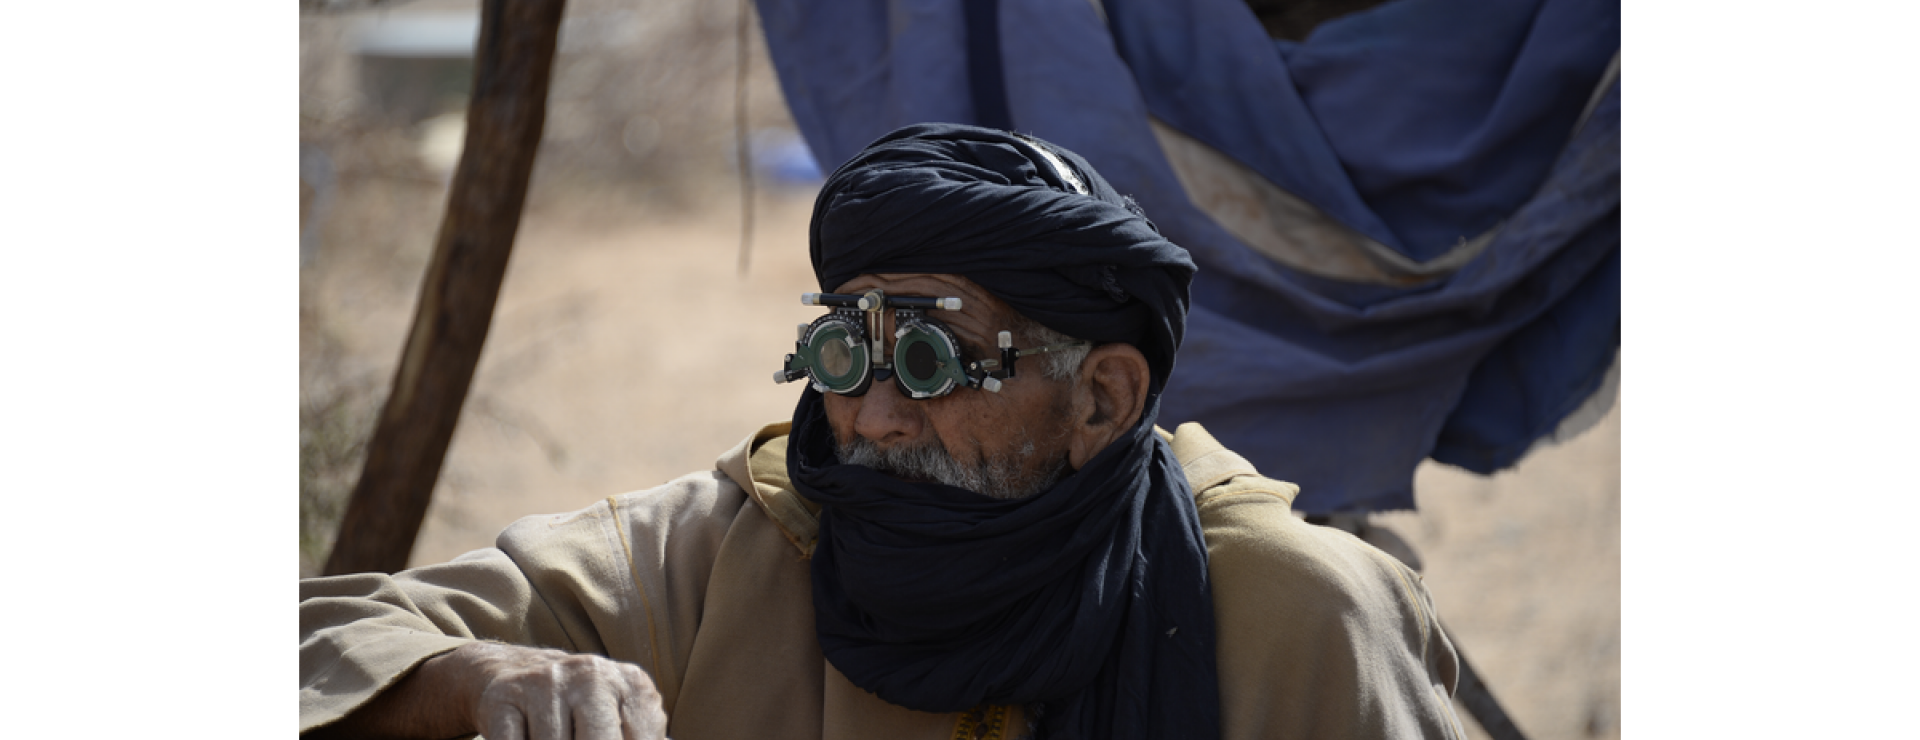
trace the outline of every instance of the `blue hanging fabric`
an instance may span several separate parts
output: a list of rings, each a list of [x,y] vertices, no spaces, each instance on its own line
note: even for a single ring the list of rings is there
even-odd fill
[[[1266,473],[1303,486],[1295,507],[1310,513],[1412,508],[1412,470],[1427,457],[1486,474],[1511,465],[1596,389],[1617,354],[1619,339],[1619,5],[1565,0],[1397,0],[1323,23],[1301,42],[1271,41],[1242,0],[1105,0],[1102,4],[999,0],[860,0],[827,4],[757,0],[772,57],[795,120],[822,165],[830,168],[897,126],[930,120],[1005,126],[1042,137],[1082,155],[1119,190],[1134,197],[1167,237],[1189,250],[1198,266],[1187,339],[1163,400],[1162,425],[1195,419]]]

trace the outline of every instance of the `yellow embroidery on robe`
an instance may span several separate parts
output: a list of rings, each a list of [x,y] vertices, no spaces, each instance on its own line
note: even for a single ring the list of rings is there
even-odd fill
[[[981,705],[961,714],[956,724],[951,740],[1005,740],[1010,707],[1006,706],[991,706]]]

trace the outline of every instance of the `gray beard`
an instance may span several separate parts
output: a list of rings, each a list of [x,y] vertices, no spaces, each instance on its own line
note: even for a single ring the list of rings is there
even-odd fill
[[[1022,466],[1037,452],[1030,439],[1015,453],[1002,456],[990,456],[978,465],[965,465],[954,459],[935,437],[918,446],[895,446],[883,449],[864,437],[855,436],[851,442],[835,445],[841,463],[862,466],[899,477],[932,481],[972,491],[992,498],[1007,500],[1024,498],[1047,490],[1071,473],[1071,467],[1064,454],[1032,475],[1022,476]]]

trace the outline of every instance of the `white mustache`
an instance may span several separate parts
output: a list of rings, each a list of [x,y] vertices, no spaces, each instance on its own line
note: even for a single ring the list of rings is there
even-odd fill
[[[1013,455],[991,456],[976,465],[964,464],[954,459],[937,438],[915,445],[899,445],[883,448],[863,437],[855,436],[850,442],[835,445],[842,464],[858,465],[899,477],[918,480],[929,480],[975,492],[995,499],[1019,499],[1044,491],[1071,472],[1065,459],[1035,475],[1021,475],[1022,464],[1036,452],[1031,440]]]

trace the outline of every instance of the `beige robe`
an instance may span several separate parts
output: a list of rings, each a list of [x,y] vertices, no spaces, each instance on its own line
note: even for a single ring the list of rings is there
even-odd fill
[[[802,738],[812,740],[868,738],[946,740],[970,728],[969,714],[932,714],[896,707],[853,685],[823,659],[815,637],[808,560],[817,527],[815,507],[790,489],[784,459],[788,423],[770,425],[721,457],[715,471],[692,474],[653,489],[614,496],[578,512],[523,518],[499,535],[497,546],[391,576],[368,574],[304,580],[301,585],[301,731],[336,721],[428,658],[478,638],[597,654],[639,665],[654,679],[670,718],[669,735],[677,740]],[[1215,605],[1223,738],[1464,738],[1449,698],[1457,682],[1457,659],[1419,576],[1393,558],[1340,530],[1306,524],[1289,511],[1298,486],[1265,478],[1195,424],[1186,424],[1170,440],[1195,493],[1208,550]],[[1024,722],[1015,708],[1008,737],[1017,737]]]

